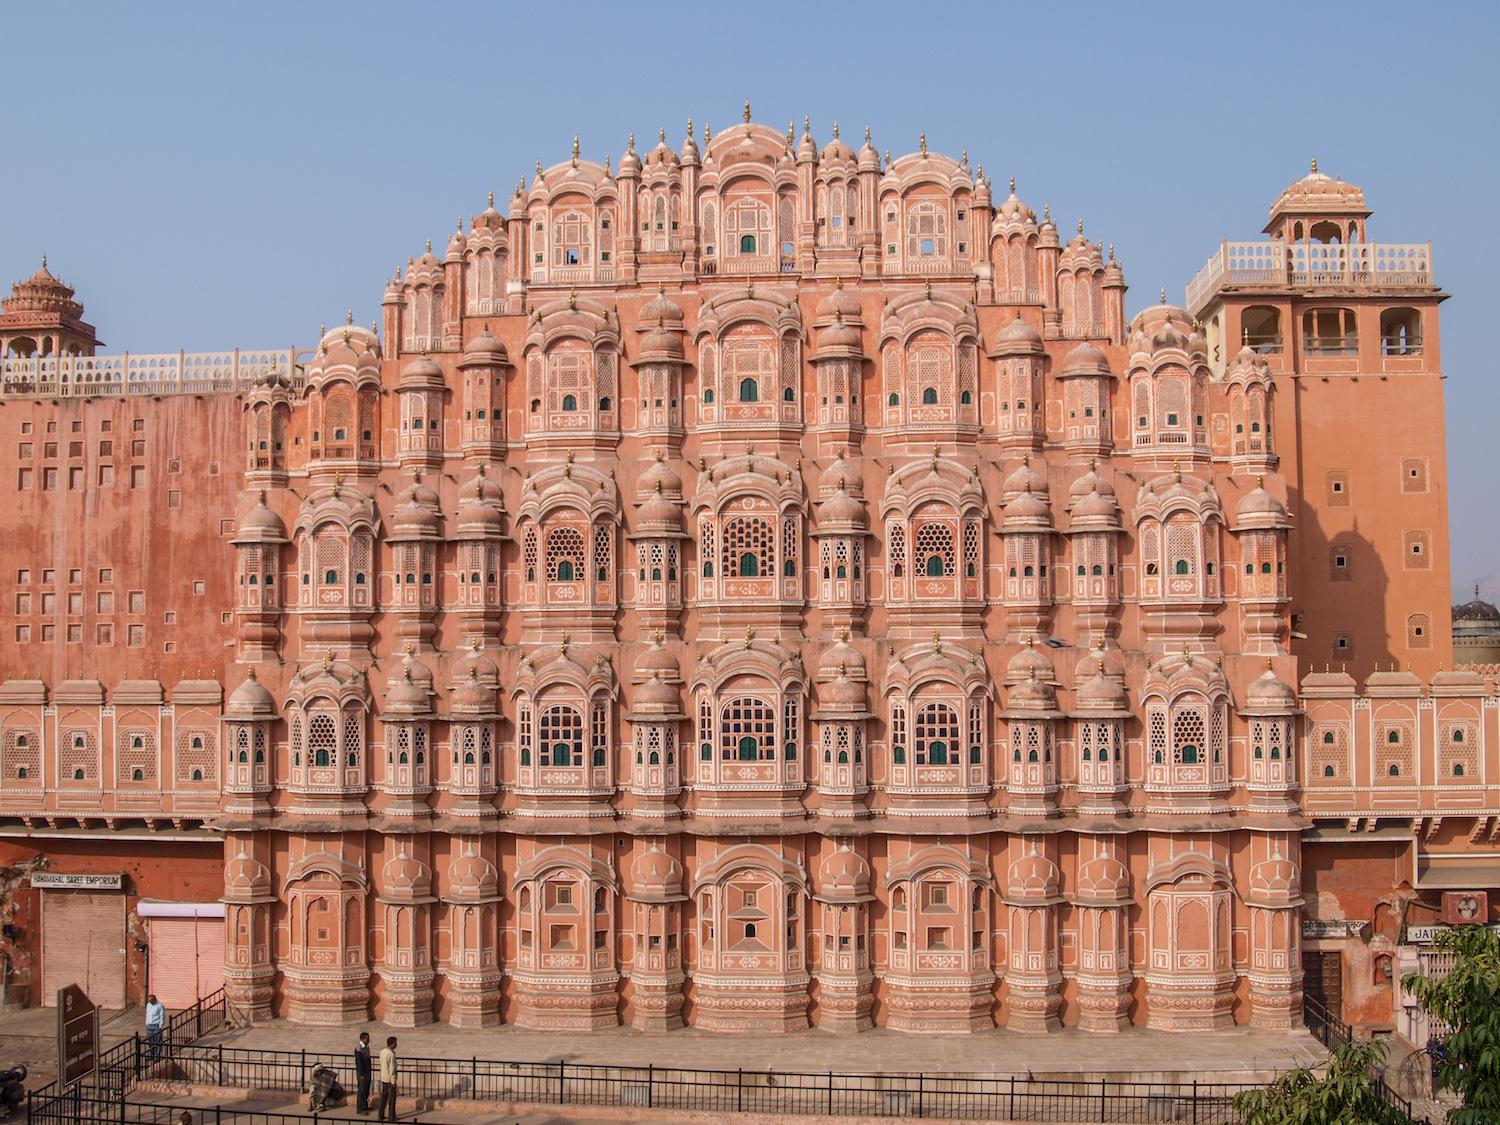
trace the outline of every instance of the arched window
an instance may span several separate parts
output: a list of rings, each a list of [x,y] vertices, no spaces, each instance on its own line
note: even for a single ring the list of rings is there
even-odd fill
[[[754,697],[737,697],[726,702],[721,709],[721,758],[726,761],[770,761],[776,759],[775,711],[765,701]]]
[[[958,717],[955,711],[945,703],[937,702],[924,705],[916,712],[914,728],[916,765],[946,765],[959,760],[959,732]]]
[[[752,403],[759,401],[759,388],[755,379],[748,377],[740,381],[739,388],[739,402]]]
[[[759,577],[759,563],[756,555],[751,552],[746,552],[740,555],[738,572],[741,577]]]
[[[936,389],[932,387],[927,387],[922,390],[922,403],[925,405],[936,405],[938,402],[938,394]]]
[[[549,532],[547,538],[547,582],[571,582],[577,580],[577,575],[584,567],[584,539],[581,531],[572,527],[559,527]]]
[[[755,235],[747,234],[741,236],[739,242],[739,250],[742,255],[754,255],[757,251],[757,243]]]
[[[544,766],[569,766],[583,764],[583,720],[579,711],[567,705],[555,705],[545,709],[541,714],[539,724],[541,751],[540,764]]]
[[[572,394],[568,394],[563,396],[561,404],[561,409],[566,412],[573,412],[577,410],[577,398]]]

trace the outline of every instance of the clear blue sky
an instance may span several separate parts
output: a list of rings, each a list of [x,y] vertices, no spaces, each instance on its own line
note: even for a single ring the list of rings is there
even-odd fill
[[[1443,308],[1455,590],[1500,571],[1495,425],[1500,408],[1494,343],[1500,294],[1497,224],[1500,3],[992,4],[714,4],[335,4],[41,4],[7,9],[1,81],[5,162],[0,181],[0,280],[28,275],[40,254],[77,290],[112,352],[311,345],[319,322],[338,323],[347,307],[369,324],[392,268],[481,208],[490,187],[502,199],[535,162],[565,160],[575,131],[587,156],[619,155],[631,128],[649,145],[662,125],[676,144],[687,120],[728,127],[749,96],[757,119],[780,125],[809,113],[821,144],[837,119],[852,138],[868,123],[881,150],[912,151],[923,128],[931,146],[981,162],[1000,188],[1011,173],[1034,208],[1048,201],[1065,230],[1082,214],[1092,237],[1118,245],[1135,311],[1165,286],[1174,300],[1220,239],[1257,237],[1270,201],[1317,156],[1322,170],[1362,185],[1375,212],[1371,236],[1384,241],[1432,241],[1438,282],[1455,296]]]

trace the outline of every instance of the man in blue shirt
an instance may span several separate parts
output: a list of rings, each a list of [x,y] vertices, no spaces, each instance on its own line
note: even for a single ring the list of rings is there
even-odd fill
[[[159,1058],[165,1018],[165,1009],[154,994],[148,994],[145,1012],[146,1031],[150,1052],[150,1060],[154,1062]]]

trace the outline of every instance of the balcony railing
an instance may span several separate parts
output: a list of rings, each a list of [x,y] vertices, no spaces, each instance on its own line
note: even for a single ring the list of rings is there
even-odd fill
[[[294,385],[299,385],[303,375],[296,362],[297,349],[267,350],[233,350],[221,352],[32,357],[0,359],[0,399],[240,393],[273,372],[292,379]]]
[[[1188,309],[1197,313],[1214,293],[1224,285],[1309,286],[1428,286],[1433,284],[1431,244],[1356,243],[1334,244],[1268,240],[1252,242],[1224,242],[1185,289]]]
[[[1304,336],[1304,351],[1309,356],[1343,356],[1350,357],[1358,355],[1358,337],[1353,335],[1343,336],[1310,336]]]

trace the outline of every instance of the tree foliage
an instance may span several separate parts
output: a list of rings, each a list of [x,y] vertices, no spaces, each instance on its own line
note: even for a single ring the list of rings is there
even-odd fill
[[[1500,1120],[1500,936],[1481,926],[1463,926],[1438,932],[1434,945],[1454,951],[1456,960],[1450,972],[1440,978],[1409,975],[1402,981],[1406,991],[1413,995],[1430,1020],[1449,1029],[1443,1038],[1444,1054],[1438,1070],[1439,1083],[1462,1098],[1461,1107],[1449,1112],[1448,1125],[1493,1125]]]
[[[1373,1087],[1371,1071],[1385,1060],[1384,1044],[1373,1041],[1344,1044],[1335,1050],[1322,1074],[1302,1067],[1288,1072],[1266,1089],[1241,1092],[1235,1098],[1234,1104],[1245,1125],[1407,1125],[1407,1115],[1382,1100]]]

